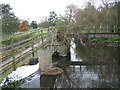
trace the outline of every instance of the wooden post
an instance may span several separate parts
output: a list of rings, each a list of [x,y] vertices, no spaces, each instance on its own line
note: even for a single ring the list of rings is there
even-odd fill
[[[11,37],[11,51],[12,57],[13,69],[15,72],[16,68],[15,60],[15,56],[14,43],[14,37]]]
[[[52,38],[51,41],[51,47],[53,43],[53,40],[55,28],[54,27],[51,33]]]
[[[107,26],[107,33],[109,33],[109,28]]]
[[[50,30],[48,27],[48,38],[49,40],[49,36],[50,32],[49,34]]]
[[[95,36],[96,30],[96,26],[94,26],[94,38]]]
[[[48,39],[50,39],[50,35],[51,33],[49,29],[48,34]],[[49,50],[50,48],[50,40],[49,42]],[[52,30],[52,29],[51,28],[51,30]]]
[[[42,49],[43,47],[43,31],[41,29],[42,41]]]
[[[87,28],[87,33],[91,33],[89,32],[90,28]]]
[[[34,53],[34,41],[33,34],[31,32],[31,37],[32,49],[32,56],[34,57],[35,56]]]

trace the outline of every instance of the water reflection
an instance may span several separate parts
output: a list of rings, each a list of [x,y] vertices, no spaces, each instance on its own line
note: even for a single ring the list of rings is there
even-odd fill
[[[80,44],[80,40],[75,39],[74,41],[77,47],[75,47],[76,58],[78,59],[82,59],[83,61],[96,62],[113,62],[118,63],[119,54],[118,49],[120,48],[116,48],[101,46],[92,47],[88,46],[84,46],[81,42]]]
[[[64,74],[61,74],[63,75],[57,77],[56,80],[55,87],[60,88],[117,88],[118,86],[118,66],[117,62],[118,58],[118,54],[116,52],[116,48],[106,47],[91,47],[84,45],[78,40],[75,39],[72,43],[71,56],[71,60],[72,62],[77,61],[81,61],[91,63],[99,63],[97,62],[106,63],[103,65],[71,65],[69,62],[69,66],[65,67],[64,68]],[[59,66],[59,63],[65,63],[64,61],[60,60],[58,64]],[[110,62],[112,63],[114,64],[110,64]]]
[[[114,88],[118,87],[118,81],[117,72],[112,72],[110,71],[107,72],[103,71],[108,69],[105,67],[99,66],[95,66],[91,68],[97,68],[95,69],[90,70],[89,67],[85,66],[70,66],[70,67],[66,69],[66,73],[65,73],[57,78],[55,86],[59,88],[65,88],[63,87],[68,88]]]
[[[55,81],[57,76],[55,75],[56,76],[48,75],[41,75],[40,80],[40,85],[41,89],[46,88],[54,88]]]

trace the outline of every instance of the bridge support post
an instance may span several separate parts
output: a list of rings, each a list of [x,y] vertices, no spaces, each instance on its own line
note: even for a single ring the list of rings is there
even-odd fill
[[[14,44],[14,39],[15,38],[11,37],[11,47],[12,57],[13,69],[15,72],[16,68],[15,61],[15,57]]]
[[[60,56],[67,56],[68,52],[69,52],[69,48],[65,45],[61,45],[57,47],[57,50],[60,54]]]
[[[48,69],[52,67],[52,56],[53,52],[50,50],[46,49],[39,49],[38,52],[39,65],[40,71],[43,71]]]

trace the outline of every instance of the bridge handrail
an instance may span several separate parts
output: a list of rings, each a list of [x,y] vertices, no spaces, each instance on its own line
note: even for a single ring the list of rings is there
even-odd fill
[[[53,38],[54,40],[55,35],[48,35],[51,34],[47,28],[45,32],[43,31],[46,29],[41,29],[43,30],[38,30],[31,32],[29,32],[30,36],[26,38],[24,38],[17,42],[14,42],[14,40],[20,38],[20,37],[16,37],[17,35],[21,35],[22,34],[18,34],[16,35],[16,34],[12,36],[10,36],[10,42],[9,46],[5,47],[4,48],[4,52],[2,49],[2,52],[0,54],[2,56],[0,60],[0,63],[2,60],[2,63],[0,65],[0,70],[1,68],[0,74],[0,80],[1,82],[2,78],[9,74],[11,70],[12,71],[16,69],[16,67],[17,67],[21,65],[24,64],[22,63],[26,61],[22,61],[22,59],[30,55],[32,55],[34,58],[35,52],[36,51],[40,48],[46,46]],[[17,66],[15,64],[15,63],[21,63]],[[21,36],[22,37],[25,37],[23,36],[25,35]],[[2,75],[4,76],[1,77],[1,75]],[[9,37],[8,35],[7,39]],[[26,50],[28,51],[25,51]]]
[[[14,34],[5,35],[1,35],[2,39],[3,42],[4,38],[6,41],[6,39],[10,39],[12,37],[17,37],[26,35],[32,33],[40,32],[48,29],[49,28],[45,28],[43,29],[36,29],[32,31],[30,31],[18,32]]]

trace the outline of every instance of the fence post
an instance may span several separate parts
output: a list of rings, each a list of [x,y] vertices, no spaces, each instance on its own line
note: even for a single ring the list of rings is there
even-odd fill
[[[54,26],[51,30],[50,35],[51,36],[50,39],[50,44],[52,44],[52,40],[54,35],[53,36]]]
[[[32,56],[34,57],[35,56],[34,53],[34,40],[32,32],[31,33],[31,37],[32,49]]]
[[[42,49],[43,47],[43,30],[41,30],[42,40]]]
[[[87,29],[87,33],[90,33],[90,29],[88,27]]]
[[[48,28],[47,35],[47,39],[49,39],[49,26]]]
[[[50,40],[51,30],[54,28],[49,28],[48,34],[49,46],[49,50],[50,48]]]
[[[13,67],[14,72],[16,69],[15,60],[15,56],[14,43],[14,37],[12,35],[11,40],[11,51],[12,57],[13,61],[12,59]]]

